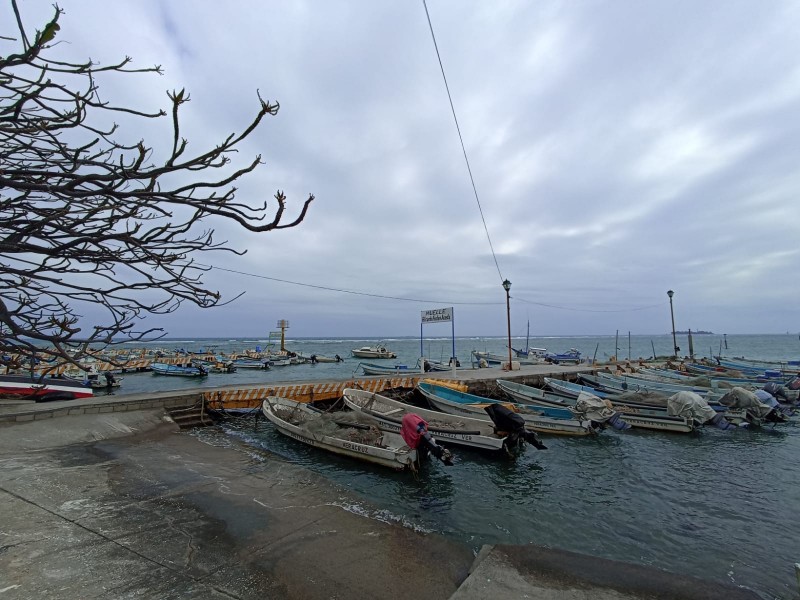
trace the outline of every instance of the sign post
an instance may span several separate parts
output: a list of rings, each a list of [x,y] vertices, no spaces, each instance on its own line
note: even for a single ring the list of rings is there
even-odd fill
[[[454,376],[456,371],[457,361],[455,346],[454,322],[453,311],[453,306],[446,308],[434,309],[421,311],[420,342],[420,354],[423,358],[421,368],[424,373],[424,364],[423,337],[422,333],[424,324],[429,323],[440,323],[451,322],[452,346],[452,354],[450,360]]]

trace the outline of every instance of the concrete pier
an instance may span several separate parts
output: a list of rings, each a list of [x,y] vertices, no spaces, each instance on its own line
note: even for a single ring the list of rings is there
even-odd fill
[[[536,365],[523,367],[519,370],[505,371],[499,368],[468,369],[420,374],[413,372],[396,377],[360,377],[338,380],[293,381],[224,386],[216,388],[197,388],[179,391],[139,394],[116,393],[112,396],[100,396],[77,400],[42,402],[0,399],[0,423],[10,421],[22,422],[71,415],[107,413],[156,408],[170,408],[205,403],[209,407],[218,409],[257,408],[268,395],[280,395],[302,401],[319,401],[339,398],[345,387],[357,387],[379,392],[385,389],[405,387],[413,388],[420,379],[436,379],[466,383],[472,392],[482,394],[496,390],[496,379],[504,378],[539,386],[545,377],[573,379],[581,372],[585,373],[597,369],[584,366]]]

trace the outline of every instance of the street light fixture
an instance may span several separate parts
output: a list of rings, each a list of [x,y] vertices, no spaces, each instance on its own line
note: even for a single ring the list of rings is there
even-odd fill
[[[511,336],[510,313],[510,294],[511,282],[507,279],[502,282],[503,287],[506,292],[507,306],[507,313],[508,335],[508,353],[509,357],[508,366],[508,370],[511,371],[512,369],[512,357]]]
[[[680,350],[677,345],[676,338],[675,326],[673,306],[672,297],[673,299],[674,291],[672,290],[668,290],[667,293],[670,303],[670,309],[672,325],[673,347],[673,358],[677,358]]]

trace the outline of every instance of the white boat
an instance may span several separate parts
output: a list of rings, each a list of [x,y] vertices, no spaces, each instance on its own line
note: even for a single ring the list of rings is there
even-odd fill
[[[364,346],[358,349],[351,350],[352,356],[357,358],[380,359],[390,359],[397,358],[396,353],[387,349],[384,345],[378,345],[376,346]]]
[[[428,430],[435,439],[446,444],[450,443],[483,450],[506,451],[506,441],[508,436],[498,436],[491,421],[453,415],[420,408],[374,393],[362,390],[348,388],[343,391],[343,399],[348,407],[374,421],[381,430],[400,432],[403,416],[409,412],[419,415],[428,423]]]
[[[232,360],[231,365],[236,369],[269,369],[269,365],[267,359],[259,359],[239,357]]]
[[[625,422],[636,428],[683,433],[690,433],[696,428],[694,423],[690,418],[668,415],[666,406],[662,407],[619,403],[612,400],[612,408],[620,413]],[[577,398],[569,398],[546,392],[537,388],[514,382],[502,380],[497,380],[498,387],[517,402],[546,407],[570,407],[575,405]]]
[[[313,409],[306,404],[275,396],[270,396],[262,402],[262,412],[267,419],[272,422],[280,433],[304,443],[337,454],[399,470],[408,469],[416,469],[417,451],[408,447],[400,435],[392,432],[382,431],[377,428],[366,425],[344,426],[336,422],[342,418],[341,414],[323,413]]]
[[[418,359],[416,364],[412,366],[401,364],[387,365],[383,365],[360,362],[356,368],[361,368],[365,376],[413,376],[418,375],[422,372],[426,373],[431,372],[442,372],[452,370],[452,366],[441,362],[425,359],[423,368],[420,367],[420,359]]]
[[[281,358],[277,357],[274,357],[265,362],[265,364],[268,368],[289,366],[293,364],[291,357],[285,357]]]
[[[481,361],[485,361],[489,365],[507,364],[510,356],[507,354],[494,353],[486,351],[480,351],[472,350],[473,363],[480,364]],[[529,356],[518,354],[511,359],[523,365],[536,365],[545,362],[542,358],[534,354]]]
[[[153,374],[160,375],[174,376],[191,377],[198,377],[208,375],[208,370],[201,366],[170,364],[153,362],[150,366]]]

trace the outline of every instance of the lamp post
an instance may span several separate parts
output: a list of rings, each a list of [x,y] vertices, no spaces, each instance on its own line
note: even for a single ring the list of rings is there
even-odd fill
[[[677,358],[679,350],[676,340],[675,326],[673,306],[672,297],[673,299],[674,291],[672,290],[668,290],[667,293],[670,303],[670,309],[672,325],[673,347],[673,358]]]
[[[511,341],[510,312],[510,294],[511,282],[507,279],[502,282],[503,287],[506,292],[507,306],[507,313],[508,335],[508,356],[509,354],[508,370],[511,371],[512,369],[512,357],[511,350],[512,352]]]

